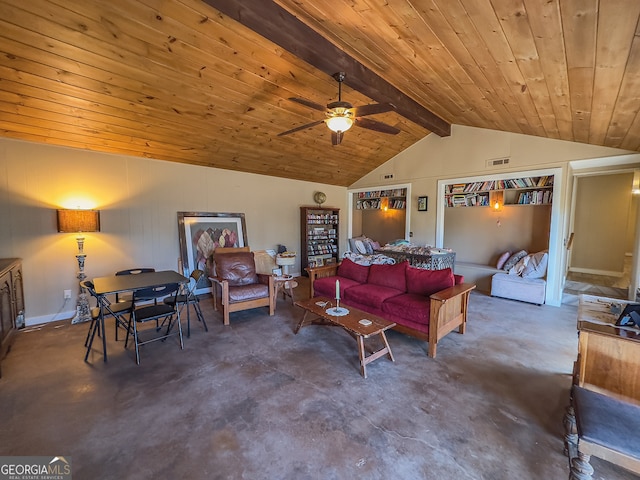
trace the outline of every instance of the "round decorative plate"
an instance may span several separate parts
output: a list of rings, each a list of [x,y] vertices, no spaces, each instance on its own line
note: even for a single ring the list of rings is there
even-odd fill
[[[325,193],[319,191],[314,193],[314,200],[317,204],[321,205],[322,204],[326,201],[326,197]]]

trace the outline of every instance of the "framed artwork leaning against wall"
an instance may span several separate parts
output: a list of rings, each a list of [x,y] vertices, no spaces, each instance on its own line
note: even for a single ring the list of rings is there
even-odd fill
[[[201,269],[209,276],[209,258],[217,247],[243,247],[247,245],[247,238],[244,213],[183,212],[178,212],[178,222],[180,253],[180,258],[183,275],[188,277],[194,269]],[[203,280],[196,294],[209,292],[210,283],[207,279],[206,285]]]

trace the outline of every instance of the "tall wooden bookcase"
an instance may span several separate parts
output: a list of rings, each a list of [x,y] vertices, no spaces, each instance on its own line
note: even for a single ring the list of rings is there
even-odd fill
[[[306,275],[305,268],[311,266],[317,266],[337,262],[339,258],[339,208],[327,208],[307,206],[300,207],[301,221],[301,247],[300,249],[302,273]]]

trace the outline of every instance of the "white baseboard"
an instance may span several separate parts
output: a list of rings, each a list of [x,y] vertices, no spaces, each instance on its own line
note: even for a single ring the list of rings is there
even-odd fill
[[[58,321],[68,320],[70,322],[75,315],[77,310],[73,310],[60,312],[56,314],[51,314],[33,317],[25,317],[25,326],[28,327]]]
[[[581,273],[596,275],[616,277],[623,277],[624,272],[616,271],[609,271],[593,269],[580,268],[576,267],[570,267],[569,270],[570,272]]]

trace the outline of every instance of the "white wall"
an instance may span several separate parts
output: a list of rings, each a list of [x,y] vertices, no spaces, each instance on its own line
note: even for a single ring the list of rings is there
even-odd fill
[[[177,211],[245,213],[248,242],[252,249],[273,249],[282,243],[295,252],[300,249],[299,205],[313,205],[313,193],[319,189],[327,194],[327,205],[346,211],[346,189],[341,187],[133,157],[105,154],[0,138],[0,257],[23,257],[27,325],[71,317],[75,307],[77,262],[74,256],[77,250],[75,235],[57,233],[55,211],[59,208],[98,208],[101,212],[101,233],[86,233],[85,250],[87,257],[85,271],[88,278],[113,274],[116,270],[137,266],[147,266],[159,269],[177,269],[179,254]],[[346,221],[340,228],[341,254],[346,246]],[[72,289],[75,295],[66,305],[63,300],[63,289]],[[299,258],[293,272],[300,272]]]
[[[633,251],[633,242],[629,250],[628,241],[629,237],[633,238],[635,231],[635,222],[630,221],[632,198],[631,188],[633,179],[633,172],[615,174],[582,176],[577,179],[576,196],[576,205],[581,205],[576,210],[574,218],[574,238],[571,259],[571,271],[614,276],[623,276],[625,253]],[[633,232],[627,232],[627,227],[631,227]]]

